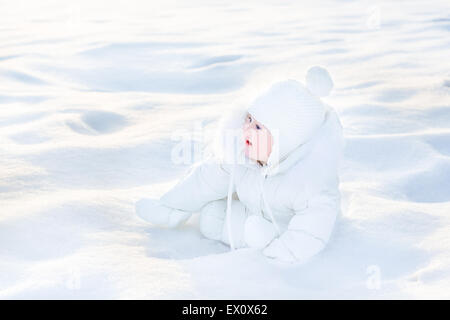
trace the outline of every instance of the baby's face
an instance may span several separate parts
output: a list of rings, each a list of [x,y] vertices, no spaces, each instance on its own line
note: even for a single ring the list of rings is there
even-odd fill
[[[250,113],[247,113],[243,126],[244,152],[247,157],[255,161],[260,161],[266,163],[272,150],[273,138],[269,130],[261,123],[254,119]]]

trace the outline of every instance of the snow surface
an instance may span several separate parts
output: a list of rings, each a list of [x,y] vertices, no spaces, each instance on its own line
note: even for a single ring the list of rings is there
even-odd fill
[[[152,299],[171,298],[276,298],[450,298],[450,33],[450,3],[446,1],[233,1],[88,1],[1,1],[0,11],[0,299],[23,298],[148,298]],[[272,81],[291,77],[302,81],[309,66],[324,65],[332,76],[336,88],[325,101],[339,111],[347,141],[341,187],[343,211],[327,249],[305,265],[287,266],[266,260],[257,250],[246,249],[229,252],[227,246],[203,238],[197,229],[198,215],[178,230],[155,229],[134,215],[134,202],[143,197],[159,197],[175,183],[189,165],[171,163],[171,151],[177,142],[173,136],[200,124],[206,126],[205,134],[208,138],[223,111],[248,100]]]

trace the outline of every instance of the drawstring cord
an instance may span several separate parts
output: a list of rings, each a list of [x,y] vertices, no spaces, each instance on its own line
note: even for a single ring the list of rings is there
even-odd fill
[[[232,234],[231,221],[231,214],[232,198],[234,183],[234,179],[236,163],[236,159],[234,159],[234,162],[232,167],[231,170],[228,188],[227,200],[226,217],[227,231],[228,237],[230,244],[231,251],[235,250],[234,242]],[[238,153],[238,158],[243,155],[244,150],[243,146]]]
[[[235,164],[233,164],[231,171],[228,189],[227,202],[227,207],[226,220],[227,226],[228,238],[230,243],[231,251],[235,250],[234,243],[231,230],[231,211],[232,193],[234,181],[234,178]]]
[[[266,208],[268,212],[273,225],[277,233],[278,237],[278,238],[283,244],[288,251],[290,255],[295,259],[293,260],[297,260],[296,256],[293,253],[284,241],[284,240],[281,236],[281,232],[279,227],[275,219],[272,211],[266,200],[263,185],[263,183],[262,183],[266,176],[266,170],[263,169],[265,168],[261,168],[262,172],[260,179],[258,180],[260,185],[261,192],[263,203],[263,204]]]
[[[258,181],[259,181],[260,188],[263,202],[263,204],[266,208],[269,214],[271,220],[278,235],[278,236],[281,235],[281,232],[279,227],[273,215],[273,213],[266,201],[265,196],[264,190],[262,182],[266,175],[265,171],[263,174]]]

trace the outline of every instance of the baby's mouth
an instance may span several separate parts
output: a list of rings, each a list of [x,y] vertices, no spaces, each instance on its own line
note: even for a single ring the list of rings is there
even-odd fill
[[[247,138],[245,142],[247,144],[245,145],[251,146],[252,144]]]

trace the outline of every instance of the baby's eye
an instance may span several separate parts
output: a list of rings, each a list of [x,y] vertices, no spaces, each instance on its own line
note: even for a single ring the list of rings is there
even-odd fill
[[[252,120],[251,116],[248,116],[248,121],[251,122]]]
[[[256,125],[256,129],[260,130],[261,129],[259,125]]]

